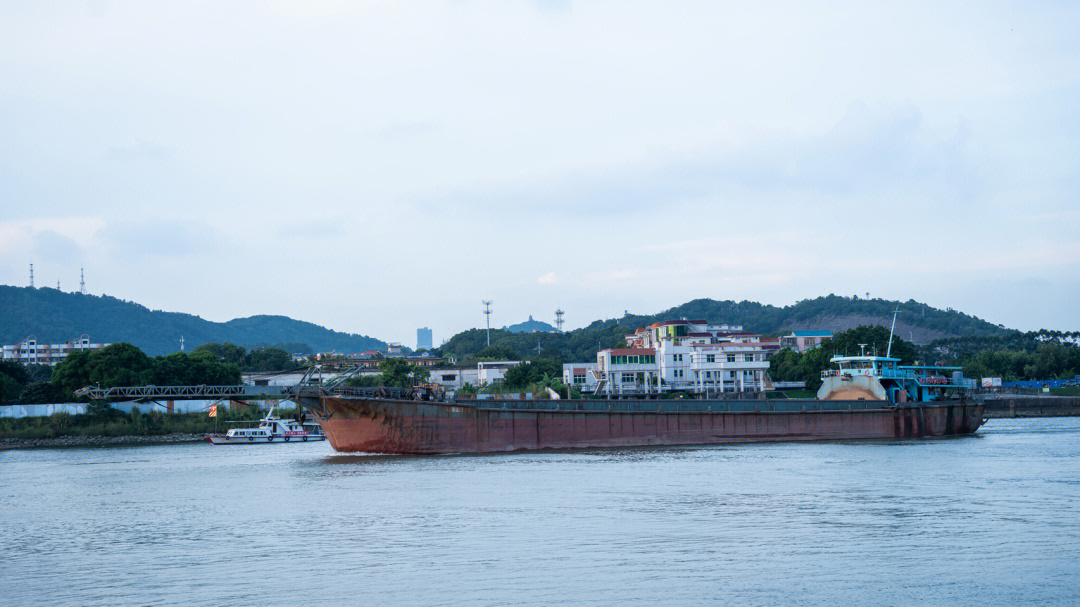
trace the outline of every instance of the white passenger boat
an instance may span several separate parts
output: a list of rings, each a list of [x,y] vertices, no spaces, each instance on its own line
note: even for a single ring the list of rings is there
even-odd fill
[[[225,434],[206,434],[208,441],[216,445],[302,442],[327,440],[318,423],[312,422],[303,423],[295,419],[282,419],[275,416],[273,407],[265,417],[257,422],[227,422],[247,425],[231,429]]]

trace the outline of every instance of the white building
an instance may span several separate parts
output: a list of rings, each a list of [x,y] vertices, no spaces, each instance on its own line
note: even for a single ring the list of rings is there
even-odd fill
[[[478,363],[478,380],[480,386],[485,386],[491,383],[501,381],[504,377],[507,370],[515,366],[522,364],[522,361],[483,361]]]
[[[599,351],[596,369],[590,372],[596,377],[597,390],[604,394],[643,394],[671,391],[686,391],[694,393],[717,394],[765,390],[772,388],[767,373],[769,367],[768,356],[774,346],[771,342],[763,343],[759,336],[743,333],[741,326],[713,324],[700,320],[674,320],[655,323],[626,337],[628,348]]]
[[[595,392],[597,381],[599,376],[597,372],[598,367],[598,363],[571,363],[563,365],[562,380],[565,385],[570,385],[582,392]]]
[[[456,390],[468,385],[475,387],[479,385],[479,372],[478,368],[444,368],[440,369],[431,369],[430,374],[430,381],[438,384],[449,390]]]
[[[29,336],[18,344],[10,345],[5,345],[0,348],[0,358],[28,364],[44,364],[52,366],[64,360],[70,353],[81,350],[99,350],[111,344],[105,343],[91,343],[89,337],[84,334],[77,339],[61,344],[40,344],[35,336]]]

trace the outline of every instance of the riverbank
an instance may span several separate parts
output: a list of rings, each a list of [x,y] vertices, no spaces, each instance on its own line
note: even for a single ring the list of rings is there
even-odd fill
[[[137,446],[171,444],[204,441],[206,435],[189,433],[173,433],[161,435],[135,435],[113,436],[91,435],[76,435],[45,438],[0,438],[0,450],[23,449],[75,448],[115,446]]]

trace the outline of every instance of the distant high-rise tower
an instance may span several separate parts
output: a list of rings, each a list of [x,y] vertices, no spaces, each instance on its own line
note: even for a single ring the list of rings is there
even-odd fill
[[[560,334],[563,330],[564,321],[563,319],[564,311],[558,308],[555,312],[555,318],[557,330]]]
[[[80,293],[84,295],[86,294],[85,283],[84,269],[80,267]]]
[[[433,346],[432,331],[429,327],[417,328],[417,350],[431,350]]]
[[[486,318],[487,342],[487,346],[490,346],[490,316],[491,312],[490,305],[493,303],[492,300],[483,300],[482,302],[485,307],[484,313]]]
[[[34,274],[33,265],[32,262],[29,266],[29,284],[30,288],[34,288],[35,287],[34,280]]]

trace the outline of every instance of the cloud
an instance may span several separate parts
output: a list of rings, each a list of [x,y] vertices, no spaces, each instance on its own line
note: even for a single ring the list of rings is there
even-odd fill
[[[537,282],[540,284],[554,284],[558,282],[558,276],[553,272],[549,272],[538,277]]]
[[[276,232],[279,238],[288,238],[310,240],[324,240],[336,238],[346,234],[346,227],[349,223],[348,219],[341,217],[329,218],[298,219],[278,228]]]
[[[223,247],[228,248],[229,239],[222,233],[211,225],[197,221],[175,220],[138,222],[114,222],[100,230],[100,235],[105,244],[111,248],[114,255],[134,259],[146,257],[181,257],[215,251],[220,251]]]
[[[64,265],[77,262],[82,255],[82,249],[70,238],[51,230],[45,230],[34,234],[33,259]]]
[[[130,144],[114,146],[109,148],[108,155],[110,159],[121,161],[152,160],[170,158],[173,154],[175,150],[144,140],[138,140]]]
[[[69,253],[72,247],[81,248],[93,246],[94,234],[105,224],[100,218],[72,216],[59,218],[39,218],[23,220],[0,221],[0,254],[13,255],[19,252],[36,251],[40,248],[44,254],[50,254],[49,243],[56,244],[59,249],[66,249]]]
[[[965,154],[969,135],[961,124],[945,136],[924,127],[920,112],[912,107],[874,114],[858,106],[826,132],[811,136],[762,132],[745,144],[715,143],[691,153],[655,153],[640,161],[619,165],[531,175],[510,181],[452,190],[433,197],[420,197],[413,201],[426,212],[462,206],[485,210],[512,208],[536,213],[584,216],[593,221],[598,217],[631,215],[665,205],[693,204],[729,193],[752,192],[772,194],[801,192],[845,198],[881,194],[925,193],[941,199],[967,200],[982,188],[983,174]]]

